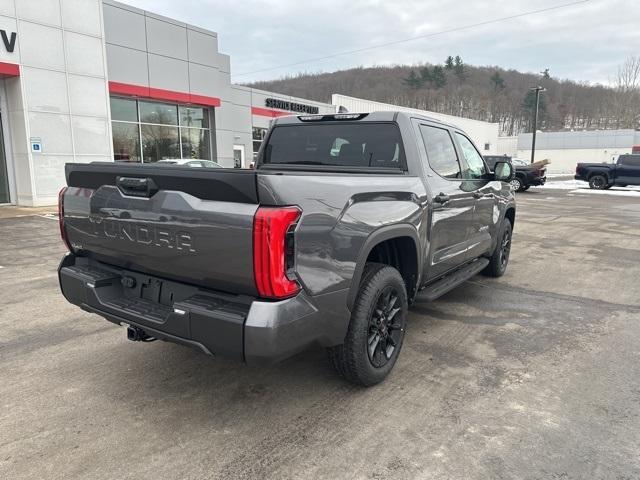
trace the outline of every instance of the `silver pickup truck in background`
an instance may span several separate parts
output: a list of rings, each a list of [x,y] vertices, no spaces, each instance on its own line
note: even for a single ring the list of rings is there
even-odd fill
[[[508,182],[513,178],[513,166],[499,161],[491,173],[474,144],[462,130],[425,117],[396,112],[378,112],[365,114],[305,115],[275,119],[261,148],[255,170],[113,163],[67,164],[67,187],[60,192],[60,230],[69,251],[59,266],[60,289],[68,301],[127,328],[129,339],[143,341],[161,339],[193,346],[207,353],[259,364],[282,360],[314,344],[326,347],[332,364],[348,381],[370,386],[383,380],[397,361],[405,335],[408,307],[417,299],[430,302],[479,272],[500,277],[507,267],[515,218],[515,199]]]

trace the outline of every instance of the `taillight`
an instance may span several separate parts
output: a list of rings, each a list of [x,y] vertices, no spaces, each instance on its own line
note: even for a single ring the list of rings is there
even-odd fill
[[[296,281],[289,278],[288,273],[293,267],[294,246],[293,239],[293,231],[302,211],[297,207],[259,207],[254,217],[253,236],[254,273],[257,290],[261,297],[279,299],[290,297],[300,292],[300,286]]]
[[[67,238],[64,221],[64,195],[68,187],[64,187],[59,191],[58,198],[58,214],[60,234],[62,240],[65,245],[70,252],[74,252],[73,251]]]

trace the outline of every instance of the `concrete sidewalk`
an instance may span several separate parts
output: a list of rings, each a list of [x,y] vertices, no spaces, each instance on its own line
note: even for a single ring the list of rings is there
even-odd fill
[[[57,214],[57,206],[35,207],[21,207],[10,205],[6,206],[0,206],[0,219],[13,218],[36,215]]]

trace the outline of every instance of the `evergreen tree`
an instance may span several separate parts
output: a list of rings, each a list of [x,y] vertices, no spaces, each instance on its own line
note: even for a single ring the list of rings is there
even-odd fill
[[[466,76],[465,73],[465,67],[463,62],[460,56],[456,55],[454,59],[454,72],[457,77],[462,81],[464,81]]]
[[[433,67],[431,74],[431,82],[433,86],[437,89],[439,89],[445,86],[447,82],[446,83],[446,78],[445,71],[443,67],[439,65]]]
[[[424,66],[420,71],[420,76],[423,83],[431,83],[432,81],[432,74],[430,69],[429,66]]]
[[[423,81],[418,74],[416,74],[415,70],[412,69],[409,74],[408,78],[403,79],[403,83],[413,89],[417,89],[422,87],[424,83]]]
[[[550,79],[549,68],[546,68],[545,70],[541,72],[542,78],[545,79]]]
[[[446,58],[445,63],[445,69],[448,70],[453,70],[454,68],[454,60],[452,56],[450,55]]]

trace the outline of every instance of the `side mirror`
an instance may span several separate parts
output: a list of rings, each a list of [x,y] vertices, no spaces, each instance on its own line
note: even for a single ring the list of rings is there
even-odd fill
[[[509,182],[514,178],[515,171],[513,165],[509,162],[504,161],[500,161],[495,164],[494,169],[494,176],[495,180]]]

